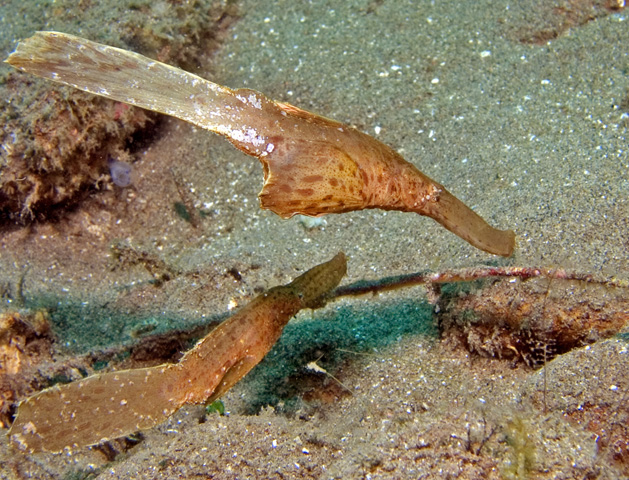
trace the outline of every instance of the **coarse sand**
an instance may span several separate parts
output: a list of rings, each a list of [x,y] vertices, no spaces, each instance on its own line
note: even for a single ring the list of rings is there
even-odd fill
[[[219,320],[266,288],[285,282],[342,250],[349,257],[347,282],[427,270],[437,271],[482,265],[559,267],[621,280],[629,280],[629,51],[629,11],[612,2],[543,0],[458,2],[422,1],[264,2],[237,1],[238,20],[227,27],[220,47],[198,61],[198,73],[222,85],[248,88],[354,126],[392,146],[427,175],[440,182],[493,225],[517,232],[516,254],[503,260],[476,250],[425,216],[374,210],[327,216],[316,222],[302,218],[285,220],[258,208],[257,194],[262,184],[262,167],[215,135],[173,119],[160,120],[149,145],[136,154],[130,187],[107,186],[92,190],[82,202],[53,221],[3,226],[0,241],[1,290],[4,310],[45,311],[50,315],[55,358],[64,359],[136,343],[139,338],[192,328]],[[162,426],[143,432],[142,442],[56,455],[15,453],[4,434],[0,439],[0,478],[68,479],[275,478],[506,478],[611,479],[629,475],[627,347],[623,335],[565,353],[536,371],[522,362],[478,356],[467,351],[461,339],[439,336],[434,299],[420,286],[384,294],[337,300],[320,310],[300,313],[264,362],[222,399],[228,415],[205,414],[202,407],[185,407]],[[40,29],[56,29],[54,1],[35,8],[28,2],[9,1],[0,18],[0,49],[6,57],[18,40]],[[88,1],[67,33],[82,35],[81,15],[90,29],[115,29],[115,17],[94,26]],[[200,212],[197,226],[186,220],[181,207],[188,201]],[[116,262],[116,247],[140,257]],[[174,2],[157,2],[167,16]],[[157,282],[153,265],[169,274]],[[5,79],[10,67],[1,65],[0,77]]]

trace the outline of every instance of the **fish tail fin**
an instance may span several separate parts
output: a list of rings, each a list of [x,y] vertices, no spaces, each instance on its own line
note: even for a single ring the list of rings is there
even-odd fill
[[[20,42],[15,51],[6,59],[7,63],[20,70],[100,96],[176,117],[216,132],[225,122],[224,108],[217,108],[233,102],[240,104],[234,97],[232,90],[209,81],[190,73],[133,52],[97,43],[80,37],[58,32],[40,31],[33,36]]]
[[[93,375],[84,379],[47,389],[20,403],[16,418],[8,434],[11,440],[19,449],[33,452],[42,451],[59,452],[66,448],[75,448],[95,444],[159,424],[181,406],[170,400],[169,391],[173,390],[178,378],[178,368],[174,365],[161,365],[155,367],[111,372]]]

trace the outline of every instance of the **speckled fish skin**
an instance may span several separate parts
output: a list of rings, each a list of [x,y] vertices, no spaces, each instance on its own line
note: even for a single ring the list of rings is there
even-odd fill
[[[515,232],[495,229],[438,183],[426,176],[389,147],[349,126],[311,113],[285,103],[273,102],[260,93],[249,89],[231,90],[184,71],[130,52],[58,32],[40,32],[21,43],[6,61],[21,70],[95,94],[177,117],[225,136],[239,149],[259,159],[263,163],[265,183],[259,196],[262,208],[268,209],[285,218],[298,214],[313,216],[371,208],[412,212],[428,216],[479,249],[498,255],[511,256],[515,246]]]
[[[325,304],[326,295],[337,286],[346,272],[346,257],[340,252],[331,260],[309,270],[288,285],[275,287],[257,297],[206,336],[176,364],[166,364],[148,368],[117,371],[94,375],[78,381],[44,390],[20,403],[15,420],[8,434],[14,445],[20,450],[32,452],[46,451],[55,452],[94,444],[158,425],[186,403],[202,403],[219,398],[264,358],[279,338],[287,322],[302,308],[316,308]]]

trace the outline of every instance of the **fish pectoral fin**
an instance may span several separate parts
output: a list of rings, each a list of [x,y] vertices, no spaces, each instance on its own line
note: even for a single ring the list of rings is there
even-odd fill
[[[237,362],[226,371],[218,385],[211,395],[207,400],[207,404],[211,403],[221,397],[237,383],[254,367],[259,363],[261,359],[254,356],[247,356]]]

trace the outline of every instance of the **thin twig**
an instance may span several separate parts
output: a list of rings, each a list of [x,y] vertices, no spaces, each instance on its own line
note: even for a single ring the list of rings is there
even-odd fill
[[[563,269],[552,269],[532,267],[497,267],[490,266],[440,272],[420,272],[403,275],[387,277],[375,280],[363,280],[336,288],[330,295],[330,299],[346,296],[356,296],[371,293],[375,294],[381,292],[419,285],[474,281],[485,278],[518,278],[524,280],[537,277],[552,279],[578,281],[618,288],[629,288],[629,281],[613,277],[609,278],[597,277],[591,274],[567,271]]]

